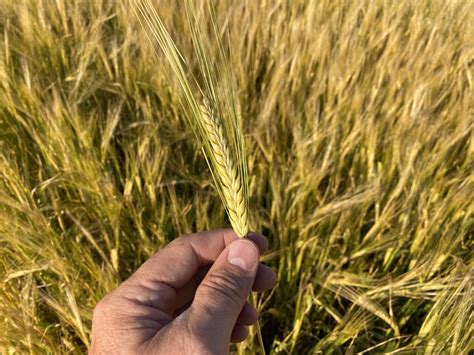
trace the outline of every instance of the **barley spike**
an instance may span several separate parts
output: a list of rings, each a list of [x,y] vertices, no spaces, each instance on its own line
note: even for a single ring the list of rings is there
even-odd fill
[[[209,157],[215,168],[214,177],[216,181],[221,187],[222,198],[226,207],[231,224],[234,230],[239,237],[245,237],[248,232],[248,220],[247,205],[244,194],[242,185],[234,159],[232,157],[222,124],[214,115],[208,100],[204,100],[204,104],[201,105],[202,119],[202,127],[208,141]]]

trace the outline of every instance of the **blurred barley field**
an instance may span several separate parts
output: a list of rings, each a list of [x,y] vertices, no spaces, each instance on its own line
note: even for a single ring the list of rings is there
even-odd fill
[[[269,353],[322,353],[326,354],[387,353],[467,354],[474,349],[473,281],[474,181],[474,1],[336,1],[332,0],[256,1],[215,1],[216,24],[230,36],[224,45],[229,52],[241,109],[249,167],[251,229],[269,236],[271,250],[262,259],[277,270],[278,284],[274,291],[258,296],[264,345]],[[129,4],[121,1],[0,0],[0,353],[80,353],[88,350],[92,311],[96,303],[164,244],[180,235],[229,225],[199,146],[184,119],[163,58],[156,57]],[[156,8],[191,69],[197,66],[184,9],[180,1],[156,0]],[[242,353],[259,352],[258,342],[254,336],[237,349]],[[205,10],[199,20],[211,25]],[[210,36],[209,48],[218,51]]]

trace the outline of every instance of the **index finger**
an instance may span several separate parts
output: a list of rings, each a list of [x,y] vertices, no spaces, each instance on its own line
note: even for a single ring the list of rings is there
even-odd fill
[[[131,282],[137,282],[148,286],[159,283],[163,283],[175,289],[181,288],[188,282],[189,282],[201,267],[212,264],[226,247],[230,243],[238,239],[238,237],[232,229],[221,229],[217,230],[195,233],[181,237],[173,241],[166,247],[155,254],[136,271],[129,280]],[[261,253],[265,252],[268,246],[265,237],[255,233],[249,233],[248,238],[254,242],[259,248]]]

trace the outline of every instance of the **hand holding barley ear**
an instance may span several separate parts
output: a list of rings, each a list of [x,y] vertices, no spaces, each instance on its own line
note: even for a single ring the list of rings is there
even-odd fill
[[[226,229],[192,234],[178,238],[163,249],[159,251],[146,262],[125,282],[99,302],[94,311],[93,317],[91,354],[223,354],[229,352],[229,343],[243,341],[247,335],[246,326],[254,324],[257,320],[257,312],[246,300],[250,291],[264,291],[270,289],[275,284],[275,275],[272,269],[258,262],[259,254],[264,253],[268,247],[267,240],[262,236],[251,232],[245,240],[240,239],[232,230]]]
[[[195,9],[186,1],[192,38],[203,82],[202,86],[188,79],[182,57],[149,0],[133,1],[135,11],[152,44],[159,48],[166,58],[170,68],[170,76],[181,94],[180,101],[184,113],[202,148],[217,190],[224,205],[233,230],[225,230],[193,234],[177,239],[146,262],[134,275],[101,301],[94,311],[91,353],[131,353],[196,354],[205,353],[220,354],[229,352],[229,343],[243,341],[248,333],[246,326],[257,323],[257,310],[246,301],[251,290],[264,291],[273,287],[276,277],[272,269],[258,262],[259,255],[267,250],[268,244],[263,236],[249,232],[248,213],[248,186],[247,171],[240,117],[224,51],[221,50],[224,72],[212,69],[212,61],[206,54],[202,30],[196,24]],[[261,349],[264,353],[262,338],[258,328]]]

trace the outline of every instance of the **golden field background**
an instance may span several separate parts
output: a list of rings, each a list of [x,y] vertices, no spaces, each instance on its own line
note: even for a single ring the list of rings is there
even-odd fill
[[[251,228],[268,236],[271,250],[263,259],[277,271],[278,283],[275,291],[259,296],[262,329],[266,350],[272,353],[440,353],[465,354],[474,349],[473,278],[474,174],[473,120],[474,116],[474,1],[462,1],[251,1],[215,1],[217,24],[230,33],[228,46],[241,107],[249,166]],[[226,216],[201,152],[184,119],[163,58],[156,58],[127,1],[0,0],[0,348],[3,353],[76,353],[88,350],[92,310],[97,302],[159,248],[182,233],[227,226]],[[156,1],[155,5],[191,69],[197,65],[190,39],[186,14],[180,1]],[[238,349],[242,352],[259,352],[258,342],[254,337]],[[210,21],[204,10],[200,21]],[[209,48],[217,50],[209,36]]]

